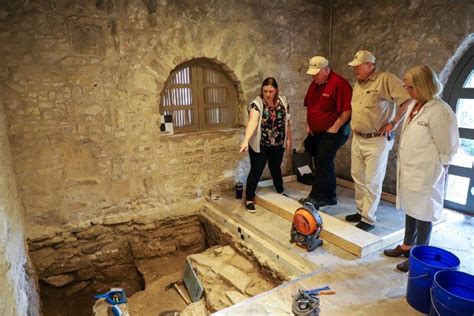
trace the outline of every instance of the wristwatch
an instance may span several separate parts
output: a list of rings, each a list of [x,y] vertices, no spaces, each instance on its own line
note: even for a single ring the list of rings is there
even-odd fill
[[[396,129],[398,125],[396,121],[395,120],[391,120],[389,123],[393,126],[393,129]]]

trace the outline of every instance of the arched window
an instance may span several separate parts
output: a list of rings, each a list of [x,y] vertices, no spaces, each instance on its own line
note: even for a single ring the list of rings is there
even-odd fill
[[[451,106],[456,113],[459,128],[460,144],[460,148],[453,161],[449,169],[445,206],[449,208],[469,213],[474,213],[474,46],[472,46],[462,57],[449,78],[444,91],[444,98]]]
[[[160,109],[160,114],[165,115],[172,115],[173,127],[175,133],[197,131],[232,127],[237,125],[237,106],[238,96],[236,88],[232,81],[226,72],[218,65],[205,58],[200,58],[189,61],[178,66],[171,74],[165,83],[161,96]]]

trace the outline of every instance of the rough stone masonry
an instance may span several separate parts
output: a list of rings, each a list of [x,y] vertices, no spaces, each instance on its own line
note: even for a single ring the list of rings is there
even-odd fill
[[[305,73],[308,57],[320,54],[329,57],[333,69],[349,78],[352,74],[345,64],[359,48],[371,49],[379,59],[379,67],[400,75],[413,64],[427,63],[448,76],[447,64],[456,64],[451,59],[460,45],[472,44],[474,5],[471,0],[341,1],[225,1],[213,2],[202,0],[176,1],[138,0],[40,0],[36,1],[0,1],[0,117],[4,117],[1,130],[0,240],[0,280],[9,294],[0,298],[7,301],[0,308],[22,314],[29,287],[24,239],[41,235],[47,239],[71,230],[102,224],[111,218],[122,220],[143,216],[161,218],[177,213],[190,214],[199,209],[198,199],[207,191],[230,188],[236,179],[242,180],[248,169],[248,160],[237,154],[243,128],[164,137],[159,134],[159,99],[164,83],[173,69],[183,62],[202,57],[219,62],[232,76],[239,95],[239,109],[244,112],[246,103],[256,96],[263,77],[274,76],[279,80],[281,92],[289,98],[292,113],[294,144],[300,143],[304,136],[305,112],[301,104],[310,79]],[[350,179],[349,142],[339,153],[336,162],[338,176]],[[396,152],[393,149],[383,190],[394,193]],[[290,169],[288,156],[284,168],[287,174]]]
[[[202,57],[218,62],[226,72],[231,73],[240,96],[239,107],[244,111],[247,103],[259,93],[261,80],[269,75],[279,79],[282,93],[289,97],[296,126],[300,126],[306,116],[301,104],[307,85],[292,84],[308,79],[304,74],[307,56],[324,51],[322,2],[252,2],[244,4],[238,1],[212,2],[204,1],[178,2],[138,1],[90,1],[36,1],[25,3],[10,2],[0,10],[0,60],[0,91],[3,95],[8,123],[8,132],[20,197],[24,205],[27,226],[57,226],[103,216],[110,208],[119,206],[133,213],[130,204],[153,209],[160,216],[168,212],[181,212],[179,202],[200,198],[208,189],[219,190],[231,187],[236,179],[244,179],[248,169],[248,158],[237,153],[246,118],[241,117],[241,126],[226,130],[161,137],[159,129],[159,105],[162,88],[171,71],[183,62]],[[295,142],[301,141],[305,130],[299,128],[295,133]],[[306,21],[313,20],[314,30],[308,30]],[[285,169],[287,174],[290,169],[287,158]]]

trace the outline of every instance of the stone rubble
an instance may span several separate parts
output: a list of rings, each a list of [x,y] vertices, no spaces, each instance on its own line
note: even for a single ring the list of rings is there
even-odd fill
[[[188,256],[204,288],[207,308],[211,313],[237,303],[250,297],[269,290],[278,285],[277,281],[271,280],[262,273],[257,262],[253,264],[230,246],[215,246],[202,253]]]

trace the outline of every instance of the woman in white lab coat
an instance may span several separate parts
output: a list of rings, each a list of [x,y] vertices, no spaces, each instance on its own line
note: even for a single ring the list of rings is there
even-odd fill
[[[449,105],[439,98],[442,86],[433,70],[427,65],[412,67],[404,76],[404,85],[410,95],[414,100],[409,106],[403,124],[398,152],[397,175],[397,207],[405,211],[405,234],[403,244],[393,249],[384,249],[384,254],[391,257],[409,256],[409,251],[412,246],[419,245],[428,245],[431,234],[432,223],[440,218],[443,207],[445,181],[449,163],[456,152],[459,144],[459,137],[456,117]],[[397,265],[397,269],[404,272],[408,271],[408,259]]]

